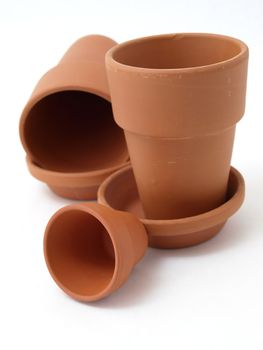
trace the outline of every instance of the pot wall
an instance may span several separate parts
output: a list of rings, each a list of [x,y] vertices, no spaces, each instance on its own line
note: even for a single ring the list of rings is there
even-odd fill
[[[135,176],[140,196],[146,217],[150,219],[173,219],[191,216],[203,213],[221,205],[225,201],[226,187],[228,181],[232,150],[235,132],[235,126],[234,126],[214,134],[210,134],[203,137],[181,138],[183,139],[150,137],[134,134],[126,131],[125,134],[132,164],[134,169],[136,169]]]

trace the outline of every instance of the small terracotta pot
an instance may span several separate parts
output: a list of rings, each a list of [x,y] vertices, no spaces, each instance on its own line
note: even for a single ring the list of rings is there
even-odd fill
[[[81,301],[93,301],[101,299],[107,296],[116,290],[126,281],[134,266],[143,256],[147,248],[147,235],[144,227],[134,215],[128,213],[120,212],[98,204],[92,203],[82,203],[80,204],[67,206],[59,210],[50,220],[46,228],[44,239],[44,252],[47,265],[50,273],[55,281],[62,290],[70,296]]]
[[[213,237],[222,229],[228,218],[234,214],[239,209],[243,202],[245,193],[245,184],[242,176],[235,168],[231,167],[228,182],[226,199],[224,203],[216,208],[205,213],[190,217],[177,219],[165,220],[160,220],[146,219],[140,200],[132,168],[129,166],[113,174],[102,183],[98,192],[98,202],[116,210],[130,212],[137,216],[144,225],[147,231],[149,239],[149,245],[158,248],[183,248],[201,243]]]
[[[101,178],[105,178],[113,169],[118,169],[127,164],[128,152],[123,132],[113,120],[111,102],[107,80],[104,58],[106,51],[117,43],[106,37],[98,35],[91,35],[82,38],[75,42],[64,55],[59,64],[50,70],[40,79],[23,111],[20,122],[20,137],[28,158],[29,169],[33,174],[38,173],[37,179],[45,182],[57,193],[63,196],[76,199],[94,199]],[[88,182],[97,172],[100,176],[94,181]],[[48,180],[56,178],[56,184]]]
[[[147,219],[175,219],[193,216],[212,210],[225,202],[235,129],[235,125],[243,115],[245,104],[248,52],[247,46],[239,40],[221,35],[205,34],[178,34],[154,36],[130,41],[114,47],[106,53],[106,63],[115,120],[124,130],[139,193]]]

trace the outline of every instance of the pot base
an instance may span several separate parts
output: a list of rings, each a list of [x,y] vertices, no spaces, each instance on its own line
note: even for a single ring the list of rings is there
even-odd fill
[[[227,199],[221,206],[202,214],[194,216],[183,218],[167,220],[150,220],[145,218],[139,198],[138,192],[133,173],[132,168],[129,166],[113,174],[103,182],[99,189],[98,196],[99,203],[118,210],[127,211],[136,215],[144,225],[147,231],[149,239],[149,246],[157,248],[182,248],[192,246],[206,241],[215,236],[222,229],[228,218],[234,214],[239,209],[243,202],[245,191],[245,184],[242,176],[235,168],[231,167],[229,178],[227,194]]]

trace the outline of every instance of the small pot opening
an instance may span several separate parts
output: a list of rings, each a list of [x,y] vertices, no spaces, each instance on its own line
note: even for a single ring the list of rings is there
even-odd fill
[[[103,291],[109,284],[113,277],[115,266],[115,259],[114,248],[110,237],[107,231],[100,221],[89,213],[77,209],[66,211],[55,218],[50,227],[45,242],[45,254],[50,269],[56,281],[70,292],[81,297],[91,297]]]
[[[242,49],[238,41],[234,39],[222,36],[203,34],[179,34],[177,35],[171,35],[151,37],[135,40],[119,46],[114,49],[113,59],[119,63],[130,66],[143,68],[156,69],[170,69],[189,68],[209,65],[230,59],[239,54]]]
[[[90,93],[79,91],[64,91],[49,95],[40,100],[30,111],[25,123],[24,134],[26,144],[33,157],[33,160],[40,166],[49,170],[65,172],[81,172],[102,169],[118,165],[124,162],[128,159],[128,153],[123,132],[114,121],[112,110],[111,103],[104,99],[96,95]]]

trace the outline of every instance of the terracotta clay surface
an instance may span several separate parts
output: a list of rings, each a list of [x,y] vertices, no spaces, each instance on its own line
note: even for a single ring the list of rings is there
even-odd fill
[[[220,35],[206,34],[189,34],[163,35],[133,40],[113,47],[106,55],[106,63],[115,120],[124,130],[140,198],[147,218],[152,219],[177,219],[201,214],[216,208],[224,203],[226,198],[228,179],[236,124],[244,114],[248,55],[248,48],[244,43],[236,39]]]
[[[203,214],[198,215],[185,218],[168,220],[160,220],[146,219],[143,210],[139,196],[132,168],[129,166],[113,174],[100,186],[98,194],[98,201],[102,204],[117,210],[130,212],[136,215],[144,225],[148,234],[150,246],[160,248],[181,248],[201,243],[211,238],[219,232],[229,217],[235,213],[243,203],[245,191],[245,184],[242,176],[235,168],[231,167],[228,182],[226,199],[224,203],[216,208]]]
[[[83,200],[96,199],[97,195],[98,189],[101,183],[110,175],[122,167],[118,165],[114,167],[98,170],[86,172],[72,173],[64,173],[48,170],[42,168],[36,164],[27,156],[26,161],[30,173],[37,179],[47,184],[53,192],[62,197],[67,198],[71,198],[77,200]],[[123,163],[123,167],[129,163],[130,162]]]
[[[45,173],[45,181],[41,175],[36,177],[45,182],[57,193],[63,196],[78,199],[95,199],[96,188],[94,186],[94,181],[88,182],[97,173],[109,174],[113,170],[120,168],[127,163],[128,153],[123,131],[118,127],[113,118],[110,95],[106,75],[104,57],[107,50],[116,44],[112,39],[98,35],[91,35],[82,38],[75,42],[64,55],[59,64],[50,70],[40,79],[23,111],[20,122],[20,132],[21,140],[30,161],[39,174]],[[56,175],[56,184],[49,182],[49,178],[53,180]],[[96,187],[99,183],[99,176],[95,182]],[[86,178],[88,183],[83,183]]]
[[[46,228],[44,239],[44,252],[47,266],[53,278],[60,288],[71,297],[81,301],[93,301],[101,299],[107,296],[119,288],[127,279],[133,267],[143,256],[147,247],[147,235],[144,227],[136,217],[130,213],[120,212],[98,204],[92,203],[82,203],[80,204],[67,206],[59,210],[50,220]]]

